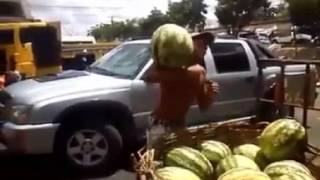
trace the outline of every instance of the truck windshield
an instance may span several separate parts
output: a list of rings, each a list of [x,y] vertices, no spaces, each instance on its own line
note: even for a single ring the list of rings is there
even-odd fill
[[[92,64],[90,68],[92,72],[106,75],[111,76],[120,77],[118,78],[134,79],[140,71],[151,58],[151,50],[149,44],[125,44],[119,46],[102,57],[93,64]]]

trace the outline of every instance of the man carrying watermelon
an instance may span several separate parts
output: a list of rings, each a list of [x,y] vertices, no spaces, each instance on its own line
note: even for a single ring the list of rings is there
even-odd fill
[[[153,67],[149,71],[146,81],[152,82],[160,84],[160,100],[151,117],[151,128],[148,133],[148,147],[152,146],[152,144],[166,132],[175,132],[187,129],[186,128],[186,121],[185,117],[190,107],[196,101],[202,111],[206,110],[211,105],[218,90],[219,89],[217,83],[210,82],[206,77],[206,72],[203,66],[204,57],[208,44],[213,42],[214,37],[210,32],[192,34],[192,36],[184,29],[176,25],[169,24],[161,26],[154,34],[152,41],[152,48],[154,63]]]

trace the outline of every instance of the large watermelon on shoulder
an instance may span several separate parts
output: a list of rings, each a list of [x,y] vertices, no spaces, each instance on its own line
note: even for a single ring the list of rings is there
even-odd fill
[[[307,175],[311,175],[311,173],[309,169],[304,165],[296,161],[292,160],[283,160],[285,161],[280,161],[269,164],[264,170],[265,173],[272,177],[276,177],[288,174],[290,174],[293,172],[298,172],[303,173]]]
[[[175,24],[165,24],[156,29],[156,30],[153,34],[151,42],[152,52],[153,58],[157,63],[163,67],[171,67],[175,68],[184,67],[190,66],[193,62],[193,55],[194,51],[193,42],[191,35],[186,29]]]
[[[201,153],[205,155],[207,159],[208,159],[214,164],[218,163],[221,160],[227,157],[232,155],[232,152],[229,147],[225,144],[221,142],[212,140],[207,140],[209,141],[205,141],[200,144],[200,149]]]
[[[256,163],[254,161],[247,157],[240,155],[232,155],[220,161],[216,168],[216,175],[218,175],[218,176],[232,169],[239,168],[247,168],[255,170],[260,170],[260,169]]]
[[[269,160],[274,161],[284,160],[292,158],[299,148],[299,144],[304,138],[306,133],[304,127],[300,123],[295,120],[291,119],[280,119],[270,124],[264,129],[259,138],[259,145],[263,153]]]
[[[164,161],[165,166],[174,166],[184,168],[189,170],[193,172],[197,175],[202,179],[206,179],[212,177],[214,173],[214,170],[209,160],[199,151],[195,149],[188,147],[182,146],[184,147],[180,147],[170,150],[166,155]]]
[[[201,180],[197,175],[190,171],[183,168],[177,167],[166,167],[158,169],[155,172],[155,176],[160,180]]]
[[[226,172],[220,176],[219,176],[218,180],[271,180],[269,176],[262,172],[257,170],[245,168],[236,168],[231,170],[230,170]]]

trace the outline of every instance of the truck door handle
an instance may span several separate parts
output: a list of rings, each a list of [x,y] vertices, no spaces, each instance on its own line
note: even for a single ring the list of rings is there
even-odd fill
[[[253,76],[252,76],[245,78],[245,80],[246,82],[250,82],[254,81],[255,77]]]

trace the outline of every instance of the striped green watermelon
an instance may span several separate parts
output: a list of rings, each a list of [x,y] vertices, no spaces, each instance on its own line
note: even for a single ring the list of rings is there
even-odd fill
[[[271,180],[269,176],[262,172],[257,170],[245,168],[236,168],[231,170],[230,170],[226,172],[220,176],[219,176],[218,180]]]
[[[259,152],[261,148],[259,146],[252,144],[246,144],[238,146],[233,149],[234,154],[242,155],[247,157],[253,160],[255,160],[256,157],[258,152]]]
[[[267,166],[268,162],[266,158],[264,156],[262,152],[260,147],[256,145],[252,144],[246,144],[238,146],[233,149],[234,154],[242,155],[247,157],[255,161],[260,168],[263,169]]]
[[[165,166],[172,166],[181,167],[189,170],[193,172],[197,175],[202,179],[206,179],[213,176],[214,172],[214,170],[209,160],[199,151],[192,148],[183,146],[184,147],[179,147],[172,150],[167,153],[165,157],[164,162]]]
[[[227,157],[232,155],[232,153],[229,147],[225,144],[221,142],[217,141],[210,140],[208,141],[204,141],[204,142],[200,144],[200,149],[201,153],[205,155],[207,159],[208,159],[214,164],[218,163],[221,160]]]
[[[264,170],[265,173],[272,177],[279,176],[287,174],[291,174],[293,172],[298,172],[303,173],[307,175],[311,175],[311,173],[309,169],[304,165],[296,161],[290,160],[283,160],[285,161],[281,161],[275,162],[267,166]]]
[[[276,176],[270,178],[273,180],[317,180],[316,178],[311,175],[308,175],[304,173],[298,172],[291,172],[290,174],[286,174],[281,176]]]
[[[259,138],[259,145],[263,153],[269,160],[274,161],[284,160],[289,159],[295,154],[297,149],[299,149],[298,144],[304,139],[305,135],[305,129],[300,123],[295,120],[289,119],[280,119],[268,125],[264,130]]]
[[[220,161],[216,168],[216,174],[219,175],[220,175],[232,169],[237,168],[247,168],[256,170],[260,170],[260,169],[256,163],[248,157],[240,155],[232,155]]]
[[[175,24],[166,24],[159,27],[153,34],[151,43],[153,59],[160,65],[163,67],[172,67],[176,68],[177,67],[190,66],[193,62],[193,52],[194,50],[192,37],[191,36],[186,29]]]
[[[190,171],[183,168],[177,167],[166,167],[158,169],[155,172],[155,176],[160,180],[201,180],[197,175]]]

